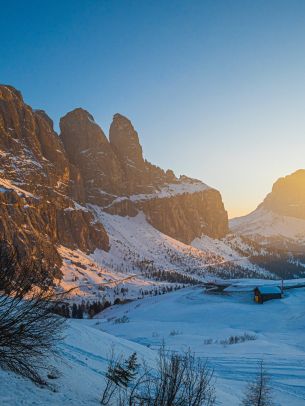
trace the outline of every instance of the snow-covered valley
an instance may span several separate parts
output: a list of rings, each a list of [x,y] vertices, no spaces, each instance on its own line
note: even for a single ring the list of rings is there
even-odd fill
[[[204,235],[194,240],[191,245],[183,243],[162,233],[149,224],[143,213],[133,217],[113,215],[107,214],[98,207],[89,207],[94,213],[97,220],[103,224],[110,238],[110,248],[109,252],[97,249],[93,254],[87,255],[79,250],[71,250],[62,246],[57,249],[65,262],[62,268],[63,278],[58,282],[64,290],[74,289],[70,293],[73,300],[109,300],[114,303],[114,287],[129,289],[122,295],[116,295],[122,299],[133,299],[142,297],[142,292],[148,290],[152,291],[161,289],[165,286],[172,285],[194,284],[219,278],[254,277],[271,278],[273,275],[261,266],[252,263],[249,258],[255,255],[265,255],[265,250],[251,245],[241,237],[230,235],[223,239],[214,239]]]
[[[101,313],[93,319],[75,320],[68,320],[64,342],[60,344],[60,358],[54,362],[60,372],[57,379],[49,380],[53,390],[38,388],[28,381],[4,371],[0,371],[1,387],[1,404],[10,405],[98,405],[103,388],[108,356],[113,347],[117,353],[128,355],[135,351],[140,359],[145,359],[153,368],[158,349],[163,341],[171,351],[182,351],[189,348],[198,356],[208,360],[209,365],[214,371],[217,405],[232,406],[240,404],[247,381],[252,379],[257,371],[257,362],[263,359],[271,379],[271,385],[277,406],[291,405],[300,406],[305,404],[305,314],[303,308],[305,288],[287,290],[284,299],[267,302],[263,305],[254,304],[251,292],[247,289],[224,294],[205,294],[202,288],[187,288],[176,292],[135,301],[122,305],[114,306]],[[232,336],[245,336],[252,338],[235,344],[228,344],[228,338]]]

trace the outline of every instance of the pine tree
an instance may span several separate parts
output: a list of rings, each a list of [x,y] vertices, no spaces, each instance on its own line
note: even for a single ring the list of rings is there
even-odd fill
[[[113,382],[117,385],[123,387],[128,387],[128,384],[136,377],[137,373],[138,366],[137,361],[137,355],[138,354],[134,353],[122,363],[120,362],[116,362],[115,365],[110,367],[107,372],[107,378]]]
[[[79,305],[77,309],[77,318],[79,319],[83,319],[83,309],[81,305]]]
[[[77,307],[76,303],[73,303],[72,308],[72,318],[77,318]]]
[[[135,378],[137,374],[138,368],[139,366],[137,362],[137,355],[135,351],[125,362],[126,367],[125,368],[127,381],[129,382]]]

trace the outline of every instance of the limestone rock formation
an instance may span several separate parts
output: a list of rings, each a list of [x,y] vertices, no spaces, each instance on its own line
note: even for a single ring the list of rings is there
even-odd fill
[[[165,188],[150,195],[135,195],[130,198],[119,199],[107,208],[105,210],[110,213],[125,216],[136,216],[140,211],[144,212],[149,223],[153,225],[158,230],[178,240],[190,244],[195,238],[204,234],[214,238],[223,238],[228,232],[228,218],[220,194],[217,190],[207,187],[199,181],[192,183],[181,183],[185,188],[183,193],[164,193]],[[198,190],[192,191],[192,185],[196,185]],[[171,186],[178,186],[175,183]]]
[[[123,169],[120,162],[117,157],[103,131],[95,122],[90,113],[80,108],[70,112],[60,120],[61,138],[65,147],[66,152],[70,162],[77,166],[84,182],[87,202],[105,205],[111,201],[113,195],[116,196],[124,193],[126,186]]]
[[[224,208],[220,194],[216,189],[210,189],[205,191],[192,193],[186,193],[168,198],[147,200],[139,204],[139,208],[143,210],[149,222],[160,231],[178,240],[188,244],[192,242],[195,238],[204,234],[214,238],[223,238],[228,232],[228,223],[227,214]]]
[[[165,171],[145,160],[137,133],[129,119],[119,114],[115,114],[110,129],[109,140],[89,112],[80,108],[71,111],[60,120],[60,137],[54,130],[52,121],[43,110],[34,110],[24,102],[21,93],[9,86],[1,85],[0,90],[0,225],[1,237],[17,247],[24,258],[41,259],[47,267],[60,267],[61,259],[57,250],[58,245],[93,253],[96,248],[109,250],[109,239],[103,226],[94,216],[93,204],[110,213],[125,216],[135,216],[142,211],[150,223],[163,233],[187,243],[204,234],[217,238],[223,237],[228,232],[228,221],[220,193],[198,181],[183,176],[178,179],[171,170]]]
[[[171,171],[166,173],[160,168],[143,159],[143,154],[138,135],[129,119],[120,114],[116,113],[113,118],[109,133],[109,140],[120,161],[125,173],[125,177],[127,185],[127,194],[147,193],[152,191],[157,187],[164,185],[169,180],[173,182],[176,181],[175,174]]]
[[[9,86],[0,86],[0,195],[1,237],[15,246],[24,258],[43,258],[46,267],[59,266],[61,261],[56,249],[56,244],[63,244],[72,248],[79,248],[85,251],[93,251],[96,247],[108,249],[108,237],[102,225],[95,224],[92,213],[77,209],[73,199],[83,202],[84,196],[83,183],[78,170],[68,159],[63,145],[60,139],[53,129],[53,122],[43,111],[35,111],[25,104],[20,92]]]

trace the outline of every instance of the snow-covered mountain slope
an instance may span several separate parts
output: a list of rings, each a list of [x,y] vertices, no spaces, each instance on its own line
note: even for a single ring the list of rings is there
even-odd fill
[[[305,196],[304,192],[305,188],[305,170],[299,170],[289,175],[279,179],[274,184],[271,191],[257,209],[248,215],[230,220],[229,225],[231,232],[247,240],[247,243],[256,245],[257,252],[261,249],[266,252],[258,252],[251,257],[251,262],[261,266],[276,274],[280,277],[288,278],[303,277],[304,273],[305,253]]]
[[[305,318],[303,308],[305,289],[288,290],[283,299],[267,302],[263,306],[255,304],[249,292],[238,292],[222,295],[205,294],[201,288],[191,288],[161,296],[157,296],[110,308],[103,312],[94,319],[69,320],[65,340],[59,347],[61,358],[53,362],[61,374],[55,379],[49,380],[53,390],[39,388],[28,381],[13,374],[0,370],[1,387],[0,396],[0,404],[12,406],[49,405],[55,406],[88,405],[98,405],[104,385],[105,372],[110,351],[114,347],[116,354],[124,354],[128,357],[133,351],[137,352],[139,360],[145,359],[152,368],[159,347],[163,341],[169,350],[182,351],[190,348],[195,354],[203,359],[208,359],[209,366],[214,369],[217,402],[219,406],[236,406],[240,405],[247,382],[253,380],[258,368],[258,361],[263,359],[267,370],[270,375],[272,391],[276,406],[284,405],[303,406],[305,402],[305,374],[304,370],[305,356]],[[232,336],[244,337],[246,332],[252,339],[229,345],[226,341]],[[116,322],[124,317],[125,322]]]
[[[220,240],[204,237],[194,241],[192,245],[185,244],[162,233],[150,225],[142,212],[135,217],[114,216],[103,212],[98,207],[94,207],[96,218],[102,221],[110,239],[110,250],[107,254],[97,249],[93,256],[100,264],[113,269],[122,270],[126,273],[132,271],[141,273],[148,277],[159,271],[176,272],[194,278],[199,281],[219,275],[230,277],[230,266],[234,269],[234,262],[243,268],[245,278],[250,270],[261,276],[271,276],[265,270],[254,266],[245,260],[245,254],[241,254],[230,247],[229,240]]]
[[[262,248],[255,246],[241,237],[233,234],[230,234],[222,239],[212,239],[207,236],[203,236],[200,238],[196,238],[192,243],[193,246],[203,251],[214,253],[222,257],[225,265],[236,265],[245,270],[256,272],[261,272],[261,275],[270,276],[257,266],[250,262],[250,258],[256,255],[265,255],[266,251]]]
[[[305,220],[299,218],[286,216],[278,214],[270,210],[265,209],[260,207],[248,215],[230,220],[230,228],[234,233],[256,239],[261,241],[273,239],[286,239],[297,244],[305,246]]]
[[[62,278],[56,281],[59,288],[66,292],[67,298],[80,302],[84,300],[93,301],[99,301],[103,302],[108,301],[112,303],[117,299],[135,299],[143,297],[141,292],[149,291],[152,294],[168,285],[164,283],[146,279],[132,272],[126,273],[113,268],[100,265],[103,262],[100,257],[104,254],[100,251],[98,257],[99,261],[79,250],[70,250],[65,247],[61,246],[58,250],[63,260],[62,273]]]
[[[113,304],[114,298],[131,299],[142,297],[144,292],[152,294],[169,286],[176,286],[180,287],[186,284],[195,284],[216,278],[253,277],[271,278],[271,274],[263,268],[251,263],[247,258],[256,251],[248,245],[239,237],[230,236],[223,240],[217,240],[204,236],[193,241],[193,245],[185,244],[166,235],[155,229],[146,219],[145,215],[141,213],[134,217],[124,217],[105,213],[99,206],[88,206],[88,210],[93,211],[96,221],[103,223],[109,237],[110,245],[109,253],[98,249],[92,254],[86,254],[79,250],[71,250],[61,246],[58,250],[63,260],[61,287],[67,291],[72,289],[71,295],[74,299],[78,297],[90,300],[110,300]],[[123,296],[119,293],[123,287]]]
[[[59,346],[60,359],[55,359],[52,363],[58,372],[54,373],[57,379],[49,379],[50,389],[37,387],[29,381],[13,374],[0,369],[1,390],[0,397],[0,405],[19,406],[46,405],[50,406],[99,405],[104,385],[104,379],[107,366],[107,361],[113,348],[118,353],[127,356],[136,351],[140,358],[145,358],[148,362],[153,363],[155,355],[151,349],[100,331],[87,325],[84,320],[72,320],[67,323],[65,340]],[[54,374],[53,368],[49,371]]]

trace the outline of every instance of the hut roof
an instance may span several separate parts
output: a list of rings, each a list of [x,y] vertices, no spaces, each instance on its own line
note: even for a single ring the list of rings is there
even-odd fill
[[[256,288],[262,294],[278,294],[282,293],[281,288],[277,286],[260,286]]]

